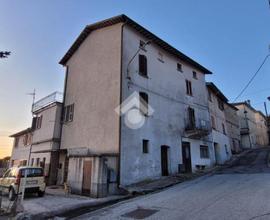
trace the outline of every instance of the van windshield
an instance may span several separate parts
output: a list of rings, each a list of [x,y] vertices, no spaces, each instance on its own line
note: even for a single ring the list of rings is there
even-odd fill
[[[41,168],[28,168],[26,169],[21,169],[20,172],[20,176],[23,177],[25,176],[25,172],[27,169],[27,177],[39,177],[43,176],[43,169]]]

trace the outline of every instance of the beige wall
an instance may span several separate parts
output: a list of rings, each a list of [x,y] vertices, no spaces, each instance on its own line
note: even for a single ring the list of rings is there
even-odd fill
[[[119,146],[119,117],[114,110],[120,104],[120,77],[121,55],[121,23],[111,26],[93,31],[85,40],[69,60],[67,64],[69,70],[67,79],[65,105],[74,104],[74,117],[72,122],[66,123],[63,126],[61,149],[80,148],[88,148],[91,152],[98,153],[117,153]]]
[[[12,152],[10,161],[14,160],[14,165],[19,165],[19,162],[25,160],[27,160],[28,161],[30,149],[30,145],[25,146],[23,142],[24,136],[25,135],[22,135],[18,137],[19,139],[17,147],[14,146],[15,142],[15,137],[14,139]]]
[[[233,108],[229,105],[225,105],[225,113],[227,128],[227,132],[230,139],[230,143],[231,147],[234,152],[239,152],[241,149],[240,143],[241,139],[240,132],[240,119],[238,115],[237,114],[237,110]]]
[[[267,132],[266,121],[264,117],[259,113],[255,110],[248,107],[248,106],[244,104],[240,104],[235,106],[239,109],[238,114],[240,118],[240,127],[245,129],[248,125],[249,130],[249,134],[245,135],[241,135],[241,140],[243,147],[250,147],[255,148],[255,147],[268,145],[268,136]],[[247,119],[245,117],[244,111],[247,111],[246,115]]]
[[[59,138],[60,136],[60,126],[61,108],[61,104],[59,104],[55,103],[49,106],[36,113],[38,116],[42,115],[42,124],[40,129],[36,129],[34,132],[33,137],[33,143],[51,139],[54,138]]]
[[[266,125],[266,118],[259,113],[260,112],[256,112],[255,117],[256,123],[257,123],[256,140],[258,145],[264,146],[268,145],[268,129]]]

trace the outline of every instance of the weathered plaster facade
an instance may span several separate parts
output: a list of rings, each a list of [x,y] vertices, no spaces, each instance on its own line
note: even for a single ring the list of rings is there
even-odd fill
[[[146,49],[139,52],[147,57],[148,78],[141,76],[138,72],[139,70],[138,57],[136,57],[129,67],[129,72],[130,80],[127,76],[127,66],[130,60],[138,49],[141,40],[147,42],[148,39],[144,37],[129,26],[125,26],[123,32],[123,60],[122,77],[123,81],[122,88],[122,99],[124,100],[130,96],[133,92],[144,92],[148,94],[149,104],[154,110],[154,114],[146,118],[146,122],[142,128],[135,130],[129,128],[125,125],[123,117],[121,123],[121,184],[125,185],[151,178],[157,178],[161,176],[161,146],[165,145],[169,147],[168,155],[169,165],[169,174],[177,173],[182,162],[182,141],[188,141],[191,146],[192,168],[194,172],[196,169],[196,165],[211,165],[210,159],[201,159],[199,155],[199,146],[204,144],[211,146],[208,137],[204,140],[197,140],[185,137],[185,129],[188,113],[187,111],[188,107],[194,108],[197,121],[202,120],[209,122],[209,118],[207,98],[205,86],[205,74],[191,65],[170,54],[158,46],[154,44],[147,45]],[[192,81],[193,96],[186,95],[186,79]],[[149,153],[144,154],[142,150],[142,139],[149,140]],[[182,63],[182,72],[177,70],[177,63]],[[197,72],[197,79],[193,79],[193,71]],[[161,53],[164,61],[158,60]]]
[[[239,103],[235,103],[233,104],[237,109],[238,107],[238,112],[237,112],[240,119],[241,137],[241,144],[243,148],[255,148],[268,145],[268,131],[266,118],[263,114],[252,107],[249,102],[243,102]]]
[[[225,114],[227,129],[227,134],[230,140],[230,145],[233,153],[239,153],[241,150],[241,144],[240,125],[240,119],[237,113],[238,109],[232,105],[227,103],[226,105],[225,103]]]
[[[227,99],[216,86],[212,83],[207,83],[208,92],[209,108],[211,118],[212,128],[212,138],[215,155],[215,162],[218,164],[223,164],[223,163],[231,158],[231,148],[230,141],[228,135],[228,131],[225,114],[225,110],[226,104],[228,100]]]
[[[10,162],[10,167],[15,166],[23,165],[24,164],[26,165],[28,161],[29,157],[32,140],[32,136],[31,129],[29,128],[27,129],[22,131],[10,136],[10,137],[14,138],[12,152]]]
[[[44,169],[47,185],[52,185],[57,183],[57,174],[59,153],[60,135],[61,123],[62,103],[54,101],[51,102],[51,97],[54,97],[56,93],[54,93],[38,101],[34,105],[35,112],[34,110],[33,114],[34,116],[33,120],[32,127],[22,132],[10,136],[15,138],[14,143],[11,159],[11,166],[18,166],[23,164],[33,166],[42,166]],[[26,134],[28,137],[28,141],[24,141]],[[39,118],[39,122],[37,122],[37,118]],[[48,103],[48,99],[50,102]]]
[[[62,133],[60,163],[66,165],[58,172],[58,181],[70,183],[71,191],[75,193],[90,195],[94,197],[101,197],[117,191],[117,186],[124,186],[147,179],[160,177],[163,173],[161,165],[161,149],[166,149],[167,175],[179,172],[183,164],[182,151],[182,142],[190,143],[191,163],[191,170],[194,171],[200,166],[204,167],[213,165],[213,151],[211,141],[210,127],[206,128],[210,123],[205,83],[205,74],[211,72],[170,46],[136,23],[125,16],[121,15],[86,27],[78,38],[60,62],[67,68],[64,103],[65,108],[74,105],[74,115],[72,121],[63,124]],[[134,92],[143,92],[148,94],[148,103],[154,110],[154,114],[146,117],[145,125],[138,129],[132,129],[126,126],[123,115],[119,116],[114,110]],[[138,57],[141,53],[147,57],[148,77],[143,77],[138,74]],[[187,132],[188,108],[194,109],[194,124],[193,132],[200,136],[195,139]],[[148,47],[139,51],[141,41],[147,42],[150,35],[152,40]],[[200,145],[207,148],[207,158],[200,158]],[[192,94],[187,95],[186,79],[192,84]],[[143,139],[148,141],[148,151],[143,153],[142,145]],[[177,70],[178,62],[183,66],[181,71]],[[205,134],[200,137],[202,130]]]
[[[67,156],[69,157],[68,180],[74,193],[82,193],[84,161],[91,161],[91,170],[89,167],[89,177],[91,181],[89,188],[91,196],[100,196],[105,195],[106,188],[101,180],[105,176],[107,182],[107,171],[100,173],[101,166],[107,165],[113,176],[116,176],[118,172],[118,164],[117,160],[119,152],[119,117],[114,110],[120,103],[120,82],[121,60],[121,32],[122,24],[118,23],[101,29],[94,30],[85,40],[67,63],[68,68],[65,98],[65,106],[74,104],[74,117],[72,122],[63,124],[61,150],[67,150]],[[112,180],[111,186],[115,184],[115,180]],[[98,189],[103,187],[102,192]]]

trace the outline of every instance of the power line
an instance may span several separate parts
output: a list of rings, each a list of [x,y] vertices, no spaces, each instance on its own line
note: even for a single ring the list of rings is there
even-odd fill
[[[251,78],[247,84],[242,90],[239,95],[235,98],[233,102],[234,102],[241,96],[251,83],[259,72],[260,70],[263,66],[270,55],[269,53],[264,59],[261,65],[260,65],[258,69]]]

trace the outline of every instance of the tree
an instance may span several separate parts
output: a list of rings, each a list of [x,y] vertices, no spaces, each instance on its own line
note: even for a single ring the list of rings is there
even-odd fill
[[[0,51],[0,59],[3,58],[7,58],[11,53],[12,52],[6,51]]]

